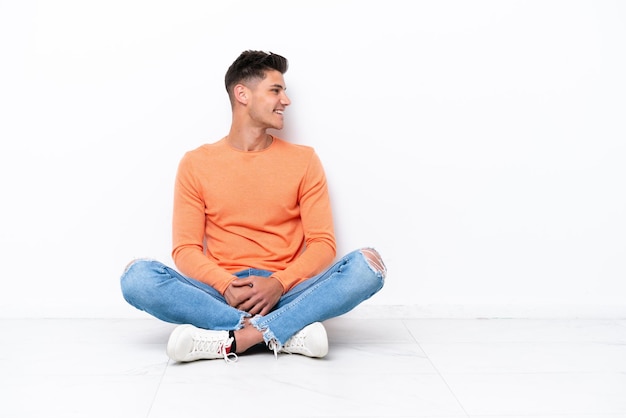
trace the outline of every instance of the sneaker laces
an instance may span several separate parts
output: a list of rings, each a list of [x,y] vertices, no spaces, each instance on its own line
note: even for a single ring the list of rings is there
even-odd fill
[[[268,343],[268,348],[273,351],[276,359],[278,358],[278,354],[280,350],[279,350],[278,346],[279,346],[277,342],[274,340],[270,340]]]
[[[279,344],[274,340],[270,340],[268,343],[268,348],[274,352],[275,358],[278,358],[278,353],[284,353],[293,354],[289,349],[298,348],[306,348],[305,343],[306,333],[301,331],[300,331],[289,339],[283,347],[279,348]]]
[[[191,353],[200,352],[207,352],[221,354],[227,363],[235,362],[238,360],[238,356],[234,353],[228,352],[227,349],[233,342],[234,338],[230,337],[226,341],[216,338],[208,338],[205,336],[194,336],[194,344]]]

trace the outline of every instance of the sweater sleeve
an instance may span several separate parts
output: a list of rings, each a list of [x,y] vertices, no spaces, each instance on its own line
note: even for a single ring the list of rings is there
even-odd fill
[[[235,277],[230,273],[205,256],[204,251],[205,206],[197,180],[193,175],[193,163],[187,154],[181,161],[179,165],[174,188],[174,200],[172,230],[173,244],[172,257],[178,269],[185,275],[210,285],[223,294]]]
[[[336,255],[336,245],[330,199],[325,174],[320,160],[316,153],[312,153],[308,167],[299,192],[299,203],[305,241],[305,249],[294,262],[282,271],[276,272],[272,275],[280,281],[285,291],[304,278],[310,278],[320,273],[330,265]]]

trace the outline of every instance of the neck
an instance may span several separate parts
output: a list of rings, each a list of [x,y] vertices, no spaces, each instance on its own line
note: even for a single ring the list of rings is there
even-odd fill
[[[272,136],[264,132],[258,134],[244,135],[241,133],[230,131],[226,139],[230,146],[243,151],[259,151],[268,148],[272,142]]]

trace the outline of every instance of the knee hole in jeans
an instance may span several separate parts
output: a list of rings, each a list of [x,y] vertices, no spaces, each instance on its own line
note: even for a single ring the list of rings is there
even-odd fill
[[[385,275],[386,277],[387,269],[384,263],[380,254],[375,249],[371,248],[363,248],[360,250],[367,262],[370,267],[376,272],[381,274],[384,279]]]

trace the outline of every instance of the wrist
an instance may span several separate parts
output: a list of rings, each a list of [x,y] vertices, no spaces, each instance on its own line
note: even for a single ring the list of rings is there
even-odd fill
[[[281,293],[284,294],[285,292],[285,287],[280,279],[277,275],[273,274],[268,278],[272,278],[276,280],[280,286],[281,288]]]

